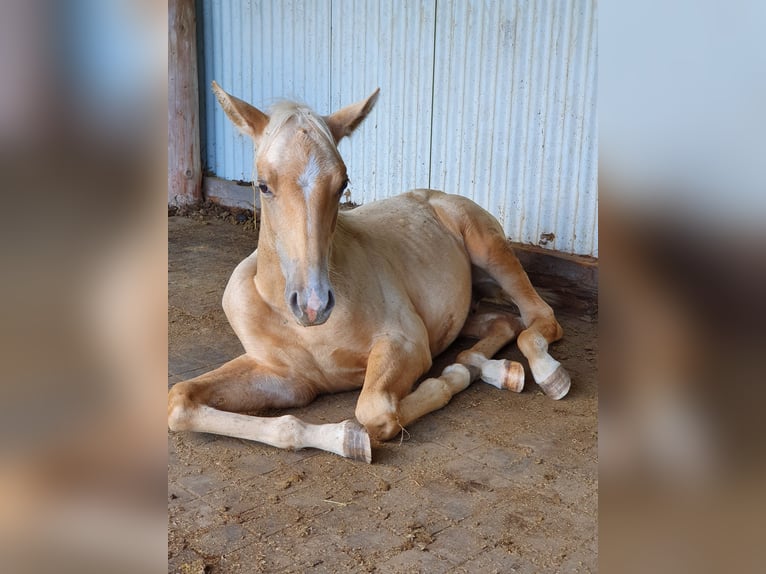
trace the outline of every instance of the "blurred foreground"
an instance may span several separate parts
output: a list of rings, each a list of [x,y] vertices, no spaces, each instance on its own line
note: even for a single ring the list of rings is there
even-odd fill
[[[3,572],[163,572],[166,558],[166,449],[165,445],[166,295],[166,7],[160,3],[116,1],[39,2],[4,2],[0,8],[0,165],[3,173],[0,257],[4,279],[0,288],[0,354],[4,371],[0,388],[0,552]]]
[[[761,543],[766,505],[762,410],[766,399],[763,374],[766,339],[760,323],[765,314],[766,272],[762,250],[755,237],[703,232],[707,228],[671,211],[658,218],[624,210],[609,201],[605,188],[601,195],[602,246],[600,296],[600,400],[599,411],[600,525],[600,562],[605,571],[634,572],[758,572],[765,556]]]
[[[766,125],[762,104],[766,89],[766,54],[761,40],[766,11],[764,3],[738,1],[727,5],[706,1],[650,2],[637,4],[613,3],[600,5],[600,245],[601,249],[599,461],[600,475],[600,569],[605,572],[761,572],[766,555],[762,543],[766,511],[766,480],[762,412],[766,397],[764,382],[766,263],[766,176],[763,139]]]

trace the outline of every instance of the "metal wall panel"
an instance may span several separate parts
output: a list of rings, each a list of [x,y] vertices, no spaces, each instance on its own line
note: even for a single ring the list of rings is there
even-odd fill
[[[305,101],[323,114],[363,98],[380,86],[381,95],[375,110],[357,132],[339,146],[351,175],[351,200],[362,203],[397,194],[412,187],[434,187],[470,197],[497,216],[512,239],[573,253],[597,256],[597,210],[596,25],[595,0],[434,0],[381,2],[377,0],[233,1],[202,0],[205,91],[213,78],[231,93],[263,107],[275,98],[288,97]],[[211,96],[205,98],[206,163],[209,170],[226,179],[251,179],[252,145],[236,134]]]
[[[332,110],[338,109],[364,97],[380,86],[381,94],[373,112],[351,137],[341,142],[340,149],[349,170],[351,199],[359,204],[395,195],[412,188],[429,186],[430,164],[430,132],[434,52],[434,35],[436,0],[419,1],[333,0]]]
[[[210,84],[214,79],[229,93],[264,109],[279,99],[291,99],[306,102],[320,112],[330,110],[331,0],[279,0],[202,0],[202,30],[204,62],[202,93],[204,104],[206,149],[205,160],[207,169],[224,179],[252,181],[253,177],[253,147],[250,139],[239,134],[224,114],[210,90]]]
[[[439,3],[437,15],[432,164],[431,185],[435,187],[470,197],[499,217],[508,235],[516,241],[541,245],[567,252],[597,255],[596,219],[596,114],[595,104],[596,42],[595,16],[591,2],[568,1],[490,2],[459,0]]]

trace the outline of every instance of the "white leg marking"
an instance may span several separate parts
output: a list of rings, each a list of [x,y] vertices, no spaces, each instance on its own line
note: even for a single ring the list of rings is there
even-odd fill
[[[445,406],[454,395],[468,387],[470,383],[470,373],[464,365],[458,364],[453,364],[446,367],[439,378],[429,378],[420,383],[417,389],[402,399],[399,406],[399,421],[402,426],[407,425],[427,414]]]
[[[356,424],[351,421],[344,421],[340,423],[320,424],[309,424],[291,415],[275,417],[258,417],[221,411],[204,405],[197,408],[193,415],[193,419],[188,429],[251,440],[284,449],[295,450],[305,448],[316,448],[343,456],[371,461],[369,442],[365,431],[354,431]],[[365,444],[348,444],[349,432],[359,442]]]
[[[463,355],[461,360],[472,366],[480,369],[480,379],[484,382],[501,389],[507,389],[520,393],[524,385],[524,372],[523,367],[520,363],[503,359],[488,359],[480,353],[476,352],[473,352]]]

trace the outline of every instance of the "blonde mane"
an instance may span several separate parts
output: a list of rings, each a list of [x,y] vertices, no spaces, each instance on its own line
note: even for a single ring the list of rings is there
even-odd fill
[[[294,120],[296,128],[306,127],[311,128],[309,132],[317,132],[330,144],[335,147],[335,140],[323,118],[306,105],[290,101],[279,101],[272,105],[269,110],[270,121],[264,132],[260,151],[265,152],[276,136],[289,121]]]

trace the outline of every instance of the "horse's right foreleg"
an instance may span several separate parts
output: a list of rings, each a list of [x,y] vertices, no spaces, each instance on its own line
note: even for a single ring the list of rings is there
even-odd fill
[[[371,462],[371,453],[369,439],[363,427],[351,419],[335,424],[308,424],[290,415],[275,417],[258,417],[238,413],[267,409],[304,406],[315,398],[317,392],[306,384],[285,379],[266,372],[250,357],[243,355],[218,368],[191,380],[178,383],[171,389],[168,399],[168,425],[171,430],[205,432],[251,440],[286,449],[317,448],[350,458]]]

